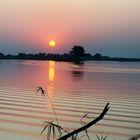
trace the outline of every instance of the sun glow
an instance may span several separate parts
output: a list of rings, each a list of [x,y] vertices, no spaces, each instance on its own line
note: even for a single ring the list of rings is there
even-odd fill
[[[50,42],[49,40],[49,45],[50,47],[54,47],[56,44],[57,43],[53,40],[51,40]]]

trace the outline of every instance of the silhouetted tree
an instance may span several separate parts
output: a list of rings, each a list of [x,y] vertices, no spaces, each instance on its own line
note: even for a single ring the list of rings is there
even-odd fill
[[[19,57],[23,57],[28,55],[24,53],[18,53],[17,57],[18,56]]]
[[[4,56],[4,54],[0,52],[0,58],[3,58]]]
[[[46,55],[46,53],[38,53],[38,56],[43,57],[47,56]]]
[[[99,53],[96,53],[94,56],[95,59],[100,60],[102,57],[103,56]]]
[[[74,46],[70,52],[70,54],[74,55],[78,57],[83,57],[85,53],[85,51],[84,47],[80,46]]]

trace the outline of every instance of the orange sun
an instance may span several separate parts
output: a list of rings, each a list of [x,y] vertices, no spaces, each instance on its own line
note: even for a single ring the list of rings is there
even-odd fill
[[[49,45],[50,47],[54,47],[56,44],[57,43],[53,40],[51,40],[50,42],[49,40]]]

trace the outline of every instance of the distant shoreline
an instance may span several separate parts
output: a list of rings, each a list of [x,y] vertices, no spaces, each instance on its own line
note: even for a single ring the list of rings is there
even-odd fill
[[[130,58],[118,57],[102,56],[101,54],[97,53],[95,55],[87,54],[85,53],[82,57],[78,57],[74,55],[65,53],[66,54],[48,54],[44,53],[32,54],[19,53],[18,55],[10,55],[12,54],[5,55],[1,53],[0,54],[0,60],[49,60],[47,61],[51,60],[56,61],[73,62],[90,61],[111,61],[128,62],[140,62],[140,58]]]
[[[138,58],[116,58],[102,59],[82,59],[78,61],[71,59],[65,59],[57,58],[59,59],[55,58],[49,58],[51,59],[47,58],[0,58],[0,60],[42,60],[46,61],[44,60],[48,61],[52,61],[50,60],[54,61],[67,62],[74,62],[89,61],[111,61],[126,62],[140,62],[140,59]]]

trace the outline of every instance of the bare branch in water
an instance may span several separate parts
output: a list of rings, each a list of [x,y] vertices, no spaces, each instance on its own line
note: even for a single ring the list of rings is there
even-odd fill
[[[98,117],[87,124],[69,133],[65,135],[58,139],[59,140],[67,140],[68,138],[73,136],[74,135],[86,130],[91,127],[91,126],[95,124],[102,119],[103,119],[104,115],[105,116],[109,109],[109,103],[107,103],[105,107],[104,108],[104,109],[100,115]]]

